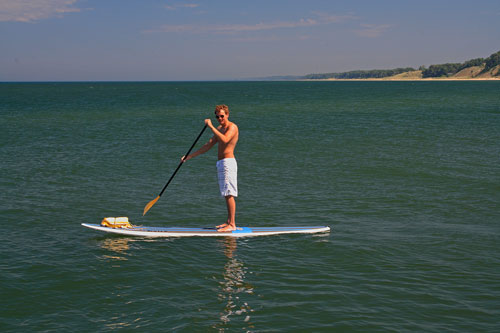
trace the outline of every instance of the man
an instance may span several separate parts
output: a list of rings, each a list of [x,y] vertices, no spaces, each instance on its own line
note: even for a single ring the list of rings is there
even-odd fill
[[[228,213],[228,217],[226,222],[216,227],[219,232],[232,231],[236,229],[235,218],[236,205],[234,198],[238,195],[237,186],[237,164],[234,155],[234,150],[238,140],[239,134],[238,128],[236,124],[229,121],[229,109],[227,105],[217,105],[215,109],[215,115],[220,125],[217,128],[213,126],[210,119],[205,119],[205,124],[211,129],[214,134],[212,138],[204,145],[199,149],[193,153],[182,157],[183,162],[200,155],[208,151],[216,144],[218,144],[218,156],[217,167],[219,187],[221,195],[225,197]]]

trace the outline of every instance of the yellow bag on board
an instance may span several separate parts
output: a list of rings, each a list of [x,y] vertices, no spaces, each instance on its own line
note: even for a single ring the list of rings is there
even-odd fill
[[[117,228],[131,228],[132,226],[129,221],[127,217],[107,217],[102,220],[101,225],[106,227]]]

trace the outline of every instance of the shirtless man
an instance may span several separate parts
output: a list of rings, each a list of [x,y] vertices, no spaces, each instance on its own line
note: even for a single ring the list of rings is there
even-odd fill
[[[235,198],[238,194],[237,187],[237,164],[234,155],[234,151],[239,135],[237,124],[229,121],[229,110],[227,105],[217,105],[215,109],[215,115],[220,125],[217,128],[213,126],[210,119],[205,119],[205,124],[211,129],[214,134],[212,138],[204,145],[199,149],[193,153],[182,157],[183,162],[200,155],[208,151],[216,144],[218,144],[218,158],[217,165],[218,179],[221,196],[225,197],[228,214],[227,222],[216,227],[219,232],[231,231],[236,229],[235,220],[235,213],[236,209]]]

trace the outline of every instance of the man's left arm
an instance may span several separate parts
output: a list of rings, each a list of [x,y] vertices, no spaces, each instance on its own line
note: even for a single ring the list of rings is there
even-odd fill
[[[229,127],[226,133],[221,133],[218,129],[213,126],[210,119],[207,119],[205,122],[210,128],[219,141],[225,144],[226,144],[233,138],[236,133],[237,129],[236,130],[236,125],[232,124]]]

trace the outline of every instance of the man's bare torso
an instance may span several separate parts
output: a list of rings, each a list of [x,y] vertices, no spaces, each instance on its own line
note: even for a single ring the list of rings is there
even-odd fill
[[[230,138],[229,142],[225,143],[219,140],[214,136],[214,137],[218,142],[218,160],[220,160],[226,158],[234,158],[234,150],[238,140],[239,134],[238,128],[235,124],[231,122],[227,127],[218,126],[218,130],[223,134],[224,134],[229,131],[229,129],[233,126],[235,127],[235,131],[234,135]]]

